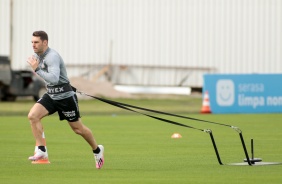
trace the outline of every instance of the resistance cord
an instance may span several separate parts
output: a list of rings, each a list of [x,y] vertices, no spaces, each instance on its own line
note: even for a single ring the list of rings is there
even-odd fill
[[[195,121],[204,122],[228,127],[239,130],[240,131],[238,128],[231,125],[215,122],[210,121],[206,120],[199,119],[186,116],[179,115],[166,112],[159,111],[141,107],[136,106],[119,102],[106,99],[91,95],[88,94],[77,90],[77,89],[73,87],[75,92],[79,93],[79,94],[91,97],[98,100],[117,107],[130,111],[144,115],[158,120],[177,125],[181,126],[198,130],[202,131],[206,131],[205,130],[196,128],[194,127],[183,124],[173,121],[158,117],[144,113],[135,110],[133,109],[137,109],[149,112],[171,116],[180,118],[187,119]]]
[[[74,87],[72,86],[73,90],[78,93],[82,95],[88,96],[98,100],[117,107],[130,111],[150,117],[164,122],[184,127],[208,133],[210,136],[218,161],[220,165],[224,165],[221,161],[215,141],[211,130],[209,129],[201,129],[186,125],[181,123],[166,119],[151,115],[150,115],[146,113],[135,110],[133,109],[137,109],[149,112],[171,116],[186,119],[202,122],[218,125],[223,126],[229,127],[233,129],[238,132],[241,140],[245,155],[246,155],[247,161],[249,165],[252,165],[249,158],[242,133],[242,131],[237,127],[230,125],[211,121],[194,118],[191,117],[174,114],[160,111],[150,109],[136,106],[119,102],[114,101],[98,97],[79,91]]]

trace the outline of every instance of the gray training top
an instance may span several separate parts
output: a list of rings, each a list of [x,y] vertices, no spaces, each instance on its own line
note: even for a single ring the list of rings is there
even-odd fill
[[[36,73],[42,78],[43,78],[47,86],[51,86],[50,87],[63,84],[69,83],[69,80],[67,76],[67,72],[65,67],[64,62],[59,53],[54,50],[50,48],[48,48],[45,52],[44,54],[40,55],[40,56],[35,53],[34,56],[38,59],[39,63],[37,70],[36,68]],[[47,94],[54,100],[59,100],[67,98],[72,96],[76,93],[73,91],[69,91],[67,92],[56,94]]]

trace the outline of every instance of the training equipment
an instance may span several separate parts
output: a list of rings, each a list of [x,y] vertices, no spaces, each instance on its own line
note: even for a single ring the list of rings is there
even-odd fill
[[[250,159],[248,153],[244,140],[243,135],[241,130],[237,127],[232,126],[231,128],[232,128],[239,133],[240,138],[242,145],[246,158],[243,163],[234,163],[224,164],[226,165],[241,166],[252,166],[269,165],[281,165],[282,163],[280,162],[262,162],[260,161],[263,159],[257,158]],[[225,165],[222,163],[217,148],[217,147],[212,134],[211,130],[208,130],[207,133],[209,133],[214,147],[214,149],[216,153],[217,158],[220,165]],[[252,145],[252,157],[254,156],[253,149],[253,142]]]
[[[204,97],[202,105],[201,113],[211,113],[210,103],[209,100],[209,95],[207,90],[204,95]]]
[[[96,162],[96,167],[97,169],[101,169],[104,163],[104,147],[102,145],[98,145],[99,149],[100,147],[100,152],[97,154],[94,153],[94,158]]]
[[[251,157],[252,156],[250,160],[249,160],[252,164],[256,164],[256,162],[260,162],[263,160],[260,158],[254,158],[254,142],[252,138],[251,140],[251,155],[252,153]],[[244,162],[248,162],[248,160],[246,159],[244,159]]]
[[[182,138],[181,134],[177,133],[175,133],[170,137],[173,138]]]
[[[200,119],[188,117],[189,116],[183,116],[175,114],[159,111],[141,107],[135,106],[106,99],[87,94],[83,92],[79,91],[75,88],[73,87],[74,91],[81,94],[82,95],[88,96],[98,100],[109,104],[126,110],[141,114],[161,121],[172,124],[204,132],[209,134],[216,154],[218,161],[220,165],[247,165],[251,166],[254,165],[249,158],[242,132],[239,128],[228,124],[226,124],[215,122]],[[242,145],[246,158],[247,164],[245,163],[239,163],[223,164],[221,161],[219,153],[211,129],[201,129],[186,125],[186,124],[179,123],[175,121],[170,120],[147,114],[146,113],[135,110],[134,109],[151,112],[159,114],[162,114],[170,116],[192,120],[202,122],[228,127],[232,128],[234,130],[239,133],[239,135]],[[281,162],[265,162],[261,164],[255,164],[258,165],[275,165],[282,164]],[[208,96],[206,95],[207,100]]]
[[[42,133],[42,137],[44,141],[45,150],[47,151],[43,152],[39,149],[38,150],[38,146],[41,146],[37,143],[39,142],[36,142],[34,154],[34,156],[29,157],[29,160],[33,161],[32,162],[32,164],[50,164],[50,162],[48,158],[48,155],[46,143],[45,136],[44,132]]]

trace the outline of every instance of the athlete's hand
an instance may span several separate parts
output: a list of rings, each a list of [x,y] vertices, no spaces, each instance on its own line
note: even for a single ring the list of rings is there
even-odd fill
[[[39,62],[34,56],[30,56],[27,61],[33,70],[33,71],[37,70],[35,69],[38,68]]]

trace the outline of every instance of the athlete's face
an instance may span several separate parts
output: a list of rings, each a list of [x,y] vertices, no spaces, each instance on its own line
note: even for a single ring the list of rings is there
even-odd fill
[[[40,37],[33,36],[32,39],[32,41],[31,41],[34,52],[39,55],[43,54],[47,48],[47,44],[48,44],[47,40],[42,41],[40,38]]]

